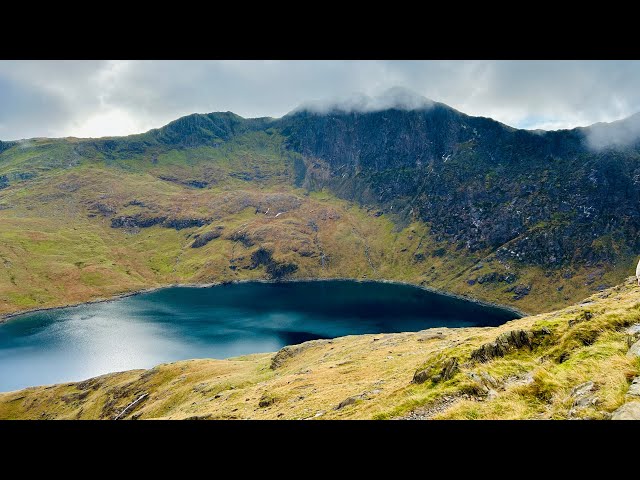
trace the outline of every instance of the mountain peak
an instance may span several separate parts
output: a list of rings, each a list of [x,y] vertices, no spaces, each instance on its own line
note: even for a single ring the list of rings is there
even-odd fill
[[[431,108],[437,104],[434,101],[421,95],[414,91],[403,87],[396,86],[388,89],[381,93],[373,97],[360,93],[355,93],[349,96],[335,98],[327,100],[317,100],[303,103],[292,111],[289,115],[301,112],[306,112],[319,114],[323,114],[335,112],[344,113],[350,113],[354,112],[361,113],[375,112],[384,110],[393,109],[409,111],[416,110],[426,110]]]

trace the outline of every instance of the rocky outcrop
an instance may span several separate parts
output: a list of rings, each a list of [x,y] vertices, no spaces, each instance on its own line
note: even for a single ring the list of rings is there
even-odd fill
[[[640,401],[633,401],[624,404],[612,413],[611,420],[640,420]]]
[[[207,244],[211,241],[220,237],[224,228],[223,226],[216,226],[213,230],[200,234],[194,235],[194,240],[190,248],[201,248]]]
[[[279,350],[274,356],[269,367],[274,370],[282,366],[290,359],[310,348],[333,342],[330,340],[320,339],[305,342],[301,344],[286,346]]]
[[[163,223],[163,227],[179,230],[196,227],[201,227],[209,223],[210,219],[198,218],[167,218]]]
[[[429,366],[426,368],[417,370],[414,374],[412,383],[421,384],[429,380],[430,380],[434,383],[442,382],[451,379],[459,370],[458,359],[454,357],[448,358],[434,365]]]
[[[298,267],[295,263],[276,261],[272,256],[273,252],[265,248],[261,247],[253,253],[251,257],[252,264],[251,262],[250,268],[256,268],[262,266],[266,266],[266,273],[274,280],[280,279],[296,271]]]
[[[208,219],[198,218],[170,218],[166,216],[150,216],[143,214],[138,214],[130,216],[119,216],[111,219],[111,228],[120,228],[133,229],[148,228],[157,225],[161,225],[164,227],[179,230],[183,229],[203,226],[210,222]]]
[[[531,290],[531,285],[522,284],[512,287],[511,287],[505,290],[507,292],[513,292],[514,296],[513,297],[514,300],[520,300],[529,294]]]
[[[486,362],[498,357],[503,357],[508,353],[525,347],[532,348],[532,342],[533,334],[524,330],[514,330],[502,334],[493,342],[484,344],[479,348],[471,352],[471,358],[476,361],[481,362]]]
[[[167,216],[158,216],[154,217],[139,215],[132,216],[122,216],[116,217],[111,220],[111,228],[125,228],[129,229],[148,228],[162,223],[166,220]]]
[[[588,129],[536,132],[513,129],[487,118],[472,117],[435,102],[431,108],[406,111],[392,109],[368,113],[335,111],[322,114],[304,110],[288,115],[278,122],[289,148],[301,154],[306,160],[296,171],[296,183],[312,189],[327,187],[339,196],[411,219],[419,218],[429,223],[434,235],[470,252],[493,250],[499,260],[557,268],[573,264],[590,266],[614,262],[616,258],[635,255],[640,249],[640,186],[637,162],[639,144],[599,150],[593,150],[585,140]],[[514,295],[522,298],[527,290],[522,289]]]

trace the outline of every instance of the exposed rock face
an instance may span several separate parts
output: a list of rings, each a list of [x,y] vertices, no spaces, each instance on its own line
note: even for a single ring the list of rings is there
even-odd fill
[[[299,268],[295,263],[280,262],[272,258],[272,251],[261,247],[252,254],[251,259],[252,261],[251,268],[256,268],[265,265],[267,274],[273,279],[279,279],[288,275],[294,272]]]
[[[532,348],[532,340],[533,334],[524,330],[515,330],[501,334],[494,342],[484,344],[478,349],[474,350],[471,354],[471,358],[476,361],[485,362],[492,360],[493,358],[505,356],[508,352],[525,347]]]
[[[420,384],[430,380],[435,383],[445,381],[451,379],[459,370],[457,358],[453,357],[445,360],[438,364],[430,366],[424,369],[419,370],[415,372],[412,382],[415,383]]]
[[[640,147],[638,143],[595,150],[586,140],[587,134],[616,127],[606,125],[549,132],[534,132],[514,129],[488,118],[470,117],[443,104],[432,103],[430,107],[408,111],[393,109],[366,113],[334,111],[322,114],[299,110],[280,119],[244,119],[230,112],[190,115],[142,135],[82,141],[73,147],[73,154],[85,158],[123,159],[146,156],[157,161],[158,153],[171,149],[218,145],[249,132],[279,133],[293,157],[291,179],[292,183],[313,190],[327,187],[337,195],[370,206],[374,215],[391,213],[401,221],[419,219],[429,223],[432,235],[468,252],[492,253],[497,259],[561,269],[569,276],[573,266],[612,265],[618,258],[634,256],[640,249],[640,172],[637,162]],[[286,212],[298,207],[294,197],[273,193],[254,207],[261,212]],[[515,285],[517,278],[510,273],[490,272],[465,280],[474,285],[499,282]],[[417,262],[446,253],[440,247],[432,252],[415,252]],[[211,183],[207,178],[182,179],[190,186],[201,189]],[[513,289],[515,299],[522,299],[533,287],[522,283]],[[196,219],[179,220],[170,229],[202,224]],[[602,287],[592,273],[587,282],[594,291]],[[231,172],[251,180],[252,172]],[[15,145],[7,142],[0,144],[0,152]],[[0,188],[7,185],[7,180],[0,180]]]
[[[211,220],[200,218],[169,218],[163,222],[163,226],[174,229],[179,230],[196,227],[200,227],[206,225]]]
[[[196,236],[194,237],[194,241],[191,246],[191,248],[201,248],[207,244],[211,241],[220,237],[224,228],[224,227],[218,225],[215,229]]]
[[[514,287],[512,287],[506,290],[508,292],[513,292],[514,294],[514,300],[519,300],[523,298],[527,295],[528,295],[531,289],[530,285],[521,284]]]
[[[130,216],[120,216],[111,219],[111,228],[124,228],[131,229],[148,228],[157,225],[161,225],[167,228],[173,228],[177,230],[188,228],[205,226],[210,220],[199,218],[169,218],[166,216],[150,216],[143,214],[138,214]]]
[[[613,413],[611,419],[614,420],[640,420],[640,401],[633,401],[624,404],[615,411]]]
[[[574,264],[592,265],[612,262],[620,255],[633,256],[640,248],[640,194],[639,169],[635,160],[640,149],[638,144],[593,150],[585,139],[592,128],[547,132],[533,132],[513,129],[490,119],[468,116],[437,102],[432,108],[411,111],[391,110],[365,113],[337,111],[321,114],[304,111],[286,116],[278,123],[290,149],[302,154],[306,161],[298,169],[298,183],[310,188],[327,187],[344,198],[378,206],[383,211],[422,219],[430,223],[433,233],[472,252],[484,249],[496,250],[499,259],[553,267]]]
[[[305,342],[301,344],[286,346],[279,350],[274,356],[271,363],[270,368],[274,370],[280,367],[289,359],[312,347],[328,343],[331,343],[331,340],[322,339],[318,340],[314,340]]]
[[[111,220],[111,228],[127,228],[131,229],[138,228],[148,228],[162,223],[166,220],[166,216],[149,217],[138,214],[133,216],[124,216],[116,217]]]

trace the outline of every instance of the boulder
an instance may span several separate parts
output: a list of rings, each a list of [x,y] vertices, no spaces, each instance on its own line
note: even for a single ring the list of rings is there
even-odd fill
[[[611,419],[614,420],[640,420],[640,401],[633,401],[624,404],[619,408],[613,412]]]
[[[345,407],[356,403],[357,401],[362,399],[364,397],[361,395],[355,395],[357,396],[352,396],[347,398],[339,403],[337,407],[334,409],[339,410]]]
[[[630,347],[630,348],[627,354],[627,356],[632,357],[640,357],[640,340],[636,342]]]

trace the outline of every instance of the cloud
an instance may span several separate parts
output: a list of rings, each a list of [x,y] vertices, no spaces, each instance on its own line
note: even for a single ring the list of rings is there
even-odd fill
[[[293,112],[306,111],[322,114],[332,112],[375,112],[390,109],[409,110],[422,110],[431,108],[434,104],[433,101],[410,90],[402,87],[393,87],[373,97],[367,95],[356,93],[346,97],[305,102],[301,105],[293,110]]]
[[[183,115],[216,111],[232,111],[246,117],[270,116],[279,117],[302,105],[372,110],[391,104],[414,109],[418,97],[398,95],[385,97],[384,92],[397,85],[471,115],[487,116],[512,126],[523,128],[570,128],[617,120],[640,111],[640,62],[636,61],[0,61],[0,138],[4,140],[41,136],[101,136],[140,132],[163,125]],[[352,92],[357,92],[361,95],[354,100]]]
[[[632,116],[622,120],[606,124],[602,123],[596,124],[591,126],[585,130],[586,140],[589,147],[595,150],[601,150],[612,147],[617,148],[621,148],[632,145],[640,141],[640,114],[636,114]]]

